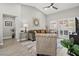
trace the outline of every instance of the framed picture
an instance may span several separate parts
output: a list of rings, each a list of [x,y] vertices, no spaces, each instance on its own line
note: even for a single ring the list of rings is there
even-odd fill
[[[33,22],[35,26],[39,26],[39,21],[36,17],[35,19],[34,17]]]
[[[10,21],[5,21],[5,26],[12,26],[12,22]]]
[[[64,35],[68,35],[68,30],[64,30]]]
[[[60,30],[60,35],[63,35],[63,30]]]

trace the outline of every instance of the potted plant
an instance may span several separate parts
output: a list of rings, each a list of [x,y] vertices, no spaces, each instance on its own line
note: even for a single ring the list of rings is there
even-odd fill
[[[79,56],[79,45],[78,44],[74,44],[74,40],[66,39],[62,40],[61,41],[61,45],[68,49],[68,52],[67,53],[72,56],[77,55],[75,56]]]
[[[75,44],[72,48],[73,48],[73,52],[74,52],[76,56],[79,56],[79,45]]]
[[[65,40],[61,40],[61,45],[68,49],[68,52],[66,52],[70,55],[75,55],[71,52],[73,52],[72,45],[73,47],[73,42],[68,39],[63,39]]]

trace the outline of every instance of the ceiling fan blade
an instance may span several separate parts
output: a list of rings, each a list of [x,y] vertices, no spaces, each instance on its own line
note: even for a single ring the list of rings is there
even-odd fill
[[[50,6],[53,6],[55,4],[53,3],[52,2]]]
[[[50,3],[52,4],[43,8],[51,8],[49,7],[53,6],[54,3]]]
[[[57,10],[59,8],[52,6],[53,8]]]

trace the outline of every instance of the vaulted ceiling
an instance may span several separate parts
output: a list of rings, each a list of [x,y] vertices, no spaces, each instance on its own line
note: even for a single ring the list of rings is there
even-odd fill
[[[77,6],[79,6],[79,3],[56,3],[53,5],[59,9],[56,10],[52,8],[49,8],[46,10],[43,8],[50,5],[52,3],[23,3],[24,5],[28,5],[34,7],[38,9],[44,13],[48,15],[49,14],[55,13],[59,11],[65,10],[66,9],[73,8]]]

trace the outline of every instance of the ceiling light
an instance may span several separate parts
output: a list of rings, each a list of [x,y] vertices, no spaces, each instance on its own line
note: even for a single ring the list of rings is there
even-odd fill
[[[47,10],[49,8],[44,8],[44,10]]]
[[[52,8],[52,6],[49,7]]]

